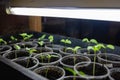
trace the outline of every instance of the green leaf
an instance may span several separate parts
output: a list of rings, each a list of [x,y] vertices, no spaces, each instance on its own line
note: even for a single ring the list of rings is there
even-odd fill
[[[73,52],[73,48],[71,47],[67,47],[66,50],[72,50]]]
[[[106,47],[110,49],[114,49],[116,48],[112,45],[110,44],[106,46]]]
[[[79,46],[76,46],[74,49],[75,52],[82,47]]]
[[[23,37],[27,36],[27,33],[23,33],[19,34],[19,35]]]
[[[98,44],[97,40],[93,39],[91,39],[90,42],[93,43]]]
[[[97,44],[100,49],[103,48],[105,49],[106,48],[104,44],[98,43],[100,44]]]
[[[36,49],[32,48],[26,48],[27,51],[31,54],[36,51],[38,51]]]
[[[48,53],[47,56],[50,60],[51,56],[50,53],[49,55]]]
[[[82,42],[86,42],[89,43],[89,42],[88,38],[84,38],[83,37]]]
[[[64,69],[70,72],[75,76],[78,74],[72,69],[67,67],[64,67]]]
[[[94,50],[93,46],[89,46],[88,45],[87,50]]]
[[[10,36],[11,39],[15,41],[17,41],[17,38],[13,37],[15,36]]]
[[[66,43],[69,44],[71,44],[71,41],[68,39],[66,39]]]
[[[45,34],[43,35],[42,36],[38,38],[38,40],[42,40],[47,36]]]
[[[45,43],[42,41],[38,42],[39,45],[41,46]]]
[[[65,43],[65,39],[62,39],[59,41]]]
[[[83,71],[79,71],[79,74],[83,77],[87,76],[86,75]]]
[[[2,43],[7,44],[7,42],[1,38],[0,39],[0,43],[4,42]]]
[[[48,38],[50,41],[51,42],[53,42],[54,38],[51,34]]]
[[[51,57],[60,57],[57,55],[51,55]]]
[[[15,44],[14,43],[14,47],[16,50],[20,50],[21,48],[19,45]]]

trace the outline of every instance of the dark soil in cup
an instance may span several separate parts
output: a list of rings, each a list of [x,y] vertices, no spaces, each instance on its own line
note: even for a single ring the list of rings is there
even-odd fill
[[[62,62],[67,65],[73,66],[79,62],[83,61],[87,61],[86,60],[79,58],[81,57],[76,56],[74,57],[70,57],[63,60]],[[75,62],[74,63],[74,61],[75,61]]]
[[[20,50],[16,51],[18,50],[14,51],[13,51],[5,54],[5,57],[9,59],[13,59],[19,57],[21,57],[30,56],[29,52],[25,51],[20,51],[22,50],[18,51]]]
[[[24,67],[28,68],[33,66],[37,63],[34,62],[36,61],[31,58],[29,58],[25,59],[15,60],[14,62]]]
[[[111,56],[107,56],[107,59],[105,56],[101,56],[101,58],[106,59],[112,61],[120,61],[120,58],[113,57]]]
[[[114,72],[111,74],[111,78],[112,77],[116,80],[120,80],[120,72]]]
[[[0,54],[2,55],[6,52],[10,51],[11,49],[11,47],[5,46],[1,47],[0,48]]]
[[[9,47],[2,47],[4,48],[0,48],[0,52],[6,51],[10,49]]]
[[[49,69],[48,67],[48,72],[46,77],[46,73],[47,69],[43,70],[39,73],[37,73],[49,79],[50,80],[55,80],[61,77],[62,73],[61,73],[55,69],[53,68],[54,69]]]
[[[77,70],[80,71],[82,70],[85,74],[89,75],[93,75],[93,64],[91,64],[86,67],[78,67]],[[102,75],[107,74],[107,72],[105,68],[103,67],[105,66],[101,66],[95,65],[95,76],[99,76]]]

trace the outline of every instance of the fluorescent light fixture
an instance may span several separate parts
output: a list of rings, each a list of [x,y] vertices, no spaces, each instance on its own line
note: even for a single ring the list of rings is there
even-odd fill
[[[62,9],[58,8],[29,8],[17,7],[14,7],[10,8],[10,10],[11,14],[20,15],[35,16],[41,16],[54,17],[58,17],[69,18],[84,19],[100,20],[109,21],[120,21],[120,9],[103,9],[97,8],[99,9],[95,8],[97,9],[93,8],[64,8],[66,9],[60,8]]]

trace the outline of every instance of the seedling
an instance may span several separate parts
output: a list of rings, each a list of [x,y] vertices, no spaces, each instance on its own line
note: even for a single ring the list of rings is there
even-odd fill
[[[88,44],[89,47],[90,43],[98,44],[97,40],[93,39],[90,39],[90,40],[87,38],[83,38],[82,41],[83,42],[89,43]]]
[[[64,67],[64,69],[72,73],[73,75],[74,76],[77,76],[76,70],[75,72],[72,68]],[[79,74],[83,77],[87,75],[82,71],[79,71]],[[75,80],[76,80],[76,78],[75,77],[72,79]]]
[[[2,45],[3,44],[7,44],[7,42],[1,38],[0,39],[0,44]]]
[[[39,52],[42,52],[42,47],[44,43],[43,41],[39,41],[38,43],[41,47],[41,51]]]
[[[112,45],[110,44],[107,45],[103,45],[106,47],[104,47],[105,51],[105,54],[107,52],[107,48],[113,50],[116,48]]]
[[[39,41],[43,40],[46,36],[44,33],[42,36],[38,38]]]
[[[105,57],[107,61],[107,50],[106,52],[107,48],[108,48],[112,50],[116,49],[115,48],[114,46],[110,44],[106,45],[102,44],[97,44],[101,46],[101,48],[105,49]],[[107,62],[106,63],[107,65]]]
[[[14,47],[16,50],[20,50],[21,48],[19,45],[15,44],[14,43]],[[17,58],[17,55],[15,51],[15,58]]]
[[[53,54],[49,54],[45,55],[47,54],[44,54],[40,55],[40,57],[41,61],[42,59],[42,64],[44,59],[48,59],[48,63],[49,63],[52,57],[58,57],[58,56]]]
[[[66,47],[67,44],[71,44],[72,42],[68,39],[61,39],[60,42],[64,43],[65,49]]]
[[[58,57],[58,56],[53,54],[49,54],[45,55],[47,54],[44,54],[40,55],[40,58],[42,62],[42,64],[44,59],[48,59],[48,62],[49,64],[52,57]],[[45,76],[47,77],[48,72],[49,68],[48,70],[47,68]]]
[[[29,52],[30,56],[28,57],[31,57],[33,52],[38,51],[36,49],[32,48],[27,48],[25,49]],[[30,60],[29,58],[27,62],[26,68],[29,66]]]
[[[95,67],[96,59],[96,55],[97,51],[99,51],[102,47],[103,46],[99,44],[94,46],[89,46],[88,45],[87,50],[93,50],[94,52],[94,58],[93,71],[93,77],[95,74]]]
[[[14,43],[14,47],[16,50],[20,50],[21,48],[19,45],[15,44]]]
[[[33,38],[33,34],[29,34],[29,35],[26,33],[21,33],[23,34],[19,34],[21,37],[22,35],[22,37],[24,41],[29,40],[32,36]]]
[[[13,41],[17,41],[18,39],[13,36],[10,36],[11,40]]]
[[[78,50],[78,49],[82,48],[79,46],[75,46],[74,48],[71,47],[67,47],[66,50],[72,50],[74,54],[76,54]],[[66,52],[66,51],[65,50],[65,52]]]
[[[51,34],[48,38],[51,43],[53,43],[54,39],[54,38]]]
[[[79,46],[77,46],[73,48],[71,47],[66,48],[66,50],[72,50],[74,54],[76,54],[78,49],[82,48]],[[76,57],[73,57],[74,61],[74,65],[75,65],[76,59]]]

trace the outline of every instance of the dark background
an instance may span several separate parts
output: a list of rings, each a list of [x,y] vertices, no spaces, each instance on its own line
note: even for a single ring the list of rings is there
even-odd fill
[[[72,37],[82,39],[85,37],[90,38],[94,38],[96,39],[100,42],[112,44],[116,45],[120,45],[120,22],[103,21],[91,20],[76,19],[60,18],[44,17],[42,17],[42,21],[43,31],[44,32],[50,33],[63,35]],[[21,16],[11,15],[7,15],[5,12],[5,7],[4,5],[0,4],[0,35],[5,35],[11,33],[22,32],[29,31],[29,17],[27,16]]]

